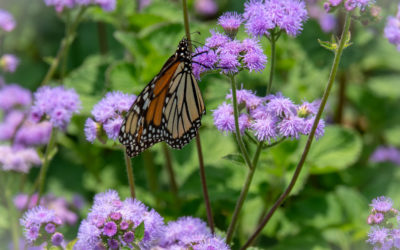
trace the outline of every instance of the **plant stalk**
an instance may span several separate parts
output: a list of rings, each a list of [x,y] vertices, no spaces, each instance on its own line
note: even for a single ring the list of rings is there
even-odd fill
[[[42,166],[40,170],[38,182],[39,187],[38,198],[38,202],[39,202],[44,190],[45,179],[50,163],[51,160],[50,155],[52,152],[55,146],[57,134],[57,129],[53,127],[51,131],[49,142],[46,148],[45,152]]]
[[[214,233],[214,225],[211,206],[209,199],[207,186],[206,181],[206,177],[204,167],[204,162],[201,145],[199,131],[197,131],[196,140],[196,145],[198,154],[200,171],[201,180],[204,199],[207,212],[207,214],[208,224],[210,228],[212,233]],[[186,0],[182,0],[182,4],[184,21],[185,32],[190,52],[194,51],[193,50],[192,47],[190,31],[189,20],[188,14],[187,1]]]
[[[335,55],[331,71],[328,82],[326,86],[318,112],[314,120],[314,122],[306,144],[299,162],[298,163],[294,174],[287,188],[286,189],[274,204],[255,231],[241,249],[245,249],[250,246],[257,237],[268,222],[277,209],[289,195],[295,184],[301,171],[310,149],[318,124],[325,106],[334,82],[342,53],[343,52],[349,31],[351,20],[351,13],[347,13],[346,15],[344,27],[338,48],[335,52]]]
[[[124,156],[126,168],[128,179],[130,190],[131,196],[134,200],[136,198],[135,194],[135,190],[134,177],[133,172],[131,159],[127,154],[125,148],[124,151]]]
[[[270,70],[269,81],[267,91],[267,95],[271,93],[271,91],[273,79],[275,69],[276,53],[276,45],[277,35],[276,37],[274,31],[271,31],[270,44],[271,42],[271,53],[270,66]]]
[[[166,161],[166,166],[168,174],[170,184],[170,188],[176,202],[178,201],[178,189],[175,177],[174,169],[173,168],[171,156],[170,152],[166,143],[163,143],[162,148],[163,146],[163,151]]]

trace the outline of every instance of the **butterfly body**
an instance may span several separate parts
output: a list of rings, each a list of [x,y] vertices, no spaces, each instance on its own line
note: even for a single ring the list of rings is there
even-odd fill
[[[179,149],[189,143],[192,138],[196,136],[198,130],[201,125],[201,118],[205,113],[205,106],[196,80],[192,73],[192,58],[191,53],[188,48],[188,40],[182,39],[175,53],[169,58],[160,71],[143,90],[132,105],[125,118],[120,130],[119,137],[119,141],[126,146],[127,153],[130,157],[134,157],[157,142],[164,141],[174,148]]]

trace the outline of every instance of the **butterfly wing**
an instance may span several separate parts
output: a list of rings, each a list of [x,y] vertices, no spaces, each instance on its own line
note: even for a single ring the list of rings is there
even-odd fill
[[[121,127],[119,137],[119,141],[126,146],[127,154],[132,158],[156,143],[162,141],[166,141],[171,147],[180,149],[188,143],[197,133],[197,131],[201,124],[200,118],[205,112],[204,103],[197,83],[191,71],[191,67],[190,62],[179,60],[176,54],[166,62],[161,71],[144,89],[139,95],[129,111]]]

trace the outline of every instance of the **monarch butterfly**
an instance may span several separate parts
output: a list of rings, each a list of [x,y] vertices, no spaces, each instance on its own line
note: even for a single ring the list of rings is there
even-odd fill
[[[192,55],[188,48],[188,40],[184,37],[180,42],[176,51],[166,62],[159,72],[142,91],[130,108],[122,124],[119,135],[119,141],[126,146],[126,151],[128,156],[132,157],[136,156],[157,142],[164,141],[174,148],[180,149],[190,142],[191,139],[196,136],[198,130],[201,125],[201,118],[205,113],[205,108],[202,96],[196,80],[192,72]]]

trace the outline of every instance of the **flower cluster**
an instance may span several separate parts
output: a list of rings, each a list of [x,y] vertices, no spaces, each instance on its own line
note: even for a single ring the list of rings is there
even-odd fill
[[[389,40],[389,42],[395,45],[400,52],[400,6],[399,4],[398,11],[396,17],[390,16],[388,17],[386,27],[385,25],[384,33],[385,37]]]
[[[25,108],[29,106],[31,104],[32,100],[31,93],[29,90],[25,89],[20,86],[16,84],[10,84],[8,85],[4,85],[4,86],[0,88],[0,109],[7,112],[8,111],[14,108]]]
[[[373,162],[391,162],[397,165],[400,165],[400,150],[394,147],[389,147],[381,146],[377,148],[371,156],[370,159]]]
[[[272,30],[277,29],[284,31],[291,36],[296,36],[301,32],[303,23],[308,19],[307,12],[304,1],[299,0],[251,0],[245,3],[245,10],[243,16],[246,21],[246,28],[248,33],[256,37],[265,35],[269,36]]]
[[[107,93],[105,97],[98,103],[94,107],[91,113],[95,119],[89,118],[87,119],[85,125],[85,134],[88,141],[93,142],[97,138],[99,138],[99,134],[104,131],[109,139],[113,140],[117,139],[123,120],[123,116],[129,109],[133,103],[136,99],[136,95],[131,95],[116,91]]]
[[[74,89],[66,89],[62,87],[53,87],[45,86],[38,89],[34,94],[34,103],[31,109],[31,115],[30,119],[35,122],[38,122],[44,119],[45,120],[49,119],[53,126],[64,130],[68,125],[73,114],[78,112],[81,106],[81,103],[77,94]]]
[[[73,8],[77,6],[98,5],[105,11],[112,11],[115,9],[116,5],[116,0],[44,0],[45,4],[48,6],[54,6],[57,12],[62,12],[65,8],[69,9]]]
[[[12,31],[15,27],[16,26],[16,22],[13,16],[8,12],[6,10],[0,9],[0,29],[4,30],[4,31],[8,32]]]
[[[221,69],[224,74],[234,74],[243,69],[247,69],[250,71],[260,71],[264,69],[267,59],[257,39],[255,38],[247,38],[242,41],[232,39],[228,36],[211,30],[212,36],[207,38],[205,46],[196,49],[193,61],[193,74],[199,79],[200,74],[208,70],[215,69]]]
[[[30,169],[33,165],[41,165],[41,160],[35,150],[30,148],[22,149],[16,149],[8,146],[0,145],[0,167],[5,171],[15,171],[19,172],[28,173]]]
[[[226,244],[223,239],[211,234],[209,229],[207,228],[206,223],[201,220],[197,218],[189,217],[182,217],[174,221],[169,222],[165,229],[165,233],[163,237],[160,242],[160,246],[164,249],[185,249],[202,250],[211,249],[228,250],[229,248]]]
[[[298,139],[301,134],[308,135],[311,131],[315,116],[319,106],[319,102],[315,101],[312,103],[304,102],[300,105],[296,105],[289,99],[279,93],[275,95],[269,95],[263,98],[257,96],[249,90],[242,89],[236,91],[238,104],[241,108],[238,121],[241,134],[247,129],[252,131],[259,141],[266,141],[270,142],[282,138],[294,138]],[[224,103],[213,111],[214,124],[221,132],[235,132],[235,126],[233,105],[229,103]],[[321,118],[317,127],[315,134],[316,138],[323,136],[325,123]],[[228,94],[226,99],[232,99],[232,94]]]
[[[73,202],[68,202],[65,198],[61,197],[57,197],[51,194],[48,194],[41,197],[39,204],[44,207],[48,208],[54,211],[56,216],[61,219],[63,223],[66,223],[70,225],[74,225],[78,220],[78,215],[73,211],[82,207],[77,205]],[[26,209],[30,209],[34,207],[38,204],[38,192],[30,196],[22,193],[15,196],[13,200],[15,206],[18,210],[22,211]]]
[[[352,11],[358,8],[362,11],[364,11],[366,7],[368,7],[375,3],[375,0],[329,0],[324,3],[324,7],[326,11],[330,11],[336,9],[336,7],[340,6],[343,4],[345,9],[348,11]]]
[[[40,245],[44,242],[50,243],[55,246],[61,246],[64,240],[64,236],[60,233],[56,231],[58,226],[62,224],[62,220],[58,217],[56,215],[54,211],[41,206],[37,206],[29,210],[24,214],[22,220],[21,218],[20,223],[24,228],[24,233],[25,237],[31,244]]]
[[[6,72],[11,72],[11,73],[15,72],[19,64],[19,60],[15,55],[9,54],[4,54],[0,59],[0,67]]]
[[[137,245],[142,249],[149,249],[157,244],[160,237],[164,231],[164,222],[162,217],[154,210],[150,210],[140,201],[129,198],[123,201],[120,200],[117,192],[112,189],[104,193],[97,194],[94,199],[94,203],[89,214],[87,219],[83,220],[79,228],[78,239],[74,249],[118,249],[122,246],[132,248]],[[141,236],[139,231],[143,231],[144,226],[144,232]]]
[[[382,196],[372,200],[371,207],[371,214],[369,215],[367,220],[368,224],[372,225],[370,232],[369,231],[367,242],[374,246],[374,249],[390,249],[393,247],[400,250],[400,229],[399,225],[394,227],[393,221],[396,225],[399,222],[395,219],[399,212],[399,211],[393,208],[393,203],[391,199],[384,196]]]
[[[216,14],[218,10],[218,7],[216,2],[214,1],[216,0],[196,0],[195,3],[195,10],[200,14],[206,16],[212,16]]]

